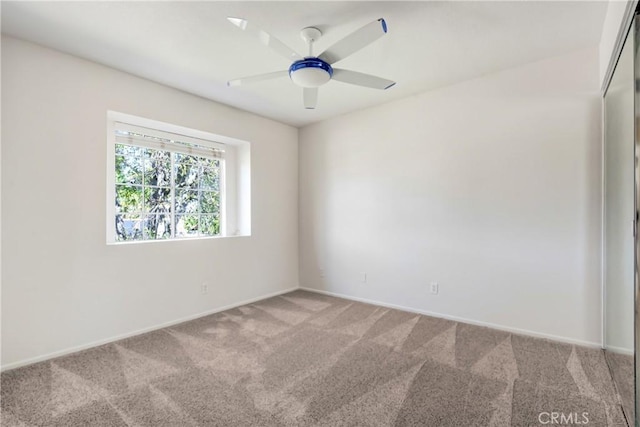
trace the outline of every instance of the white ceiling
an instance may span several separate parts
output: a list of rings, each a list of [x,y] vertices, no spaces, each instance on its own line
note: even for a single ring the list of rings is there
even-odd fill
[[[376,105],[492,72],[598,44],[606,11],[606,2],[580,1],[569,2],[533,1],[500,2],[488,1],[458,2],[372,2],[364,1],[240,2],[2,2],[2,32],[82,57],[213,100],[296,126],[300,126],[359,109]],[[380,17],[387,21],[389,32],[385,36],[339,63],[339,67],[381,76],[399,82],[387,91],[363,88],[333,81],[320,88],[317,110],[304,110],[301,90],[286,77],[249,86],[228,88],[225,83],[230,79],[286,69],[289,63],[228,22],[226,16],[242,17],[259,26],[302,54],[307,52],[298,31],[307,26],[319,27],[325,35],[316,43],[316,54],[356,29]]]

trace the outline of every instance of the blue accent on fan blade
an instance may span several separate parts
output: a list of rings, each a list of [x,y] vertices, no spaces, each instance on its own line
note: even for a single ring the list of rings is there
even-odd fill
[[[383,89],[386,90],[394,86],[395,84],[396,86],[396,82],[394,82],[388,86]]]
[[[380,18],[379,21],[381,22],[383,31],[385,32],[383,33],[387,33],[387,26],[386,21],[382,18]]]

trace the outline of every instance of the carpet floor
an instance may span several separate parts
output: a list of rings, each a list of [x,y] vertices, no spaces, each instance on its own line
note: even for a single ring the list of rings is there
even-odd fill
[[[591,426],[627,426],[602,350],[569,345],[303,291],[294,292],[88,350],[2,373],[0,378],[1,426],[355,426],[536,426],[551,423],[552,412],[565,415],[553,425],[585,424],[584,415]]]
[[[615,388],[620,398],[624,413],[627,420],[635,420],[635,386],[634,357],[629,355],[625,355],[608,351],[605,354],[605,359],[607,360]],[[633,426],[634,422],[629,422],[629,426]]]

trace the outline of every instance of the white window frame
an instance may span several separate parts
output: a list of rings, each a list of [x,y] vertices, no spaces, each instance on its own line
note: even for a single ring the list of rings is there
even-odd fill
[[[249,143],[241,140],[211,133],[113,111],[107,111],[107,153],[106,230],[106,244],[129,244],[209,239],[216,239],[226,237],[250,235],[250,174],[246,173],[248,164],[239,163],[241,158],[246,163],[250,161]],[[224,157],[220,163],[220,234],[215,236],[175,237],[175,227],[172,227],[172,237],[164,239],[117,241],[115,225],[116,208],[115,201],[116,194],[115,169],[115,147],[117,143],[116,129],[143,131],[145,135],[165,137],[167,133],[178,135],[180,141],[214,149],[224,150]],[[173,173],[172,175],[172,202],[174,196]],[[174,151],[167,147],[166,151]]]

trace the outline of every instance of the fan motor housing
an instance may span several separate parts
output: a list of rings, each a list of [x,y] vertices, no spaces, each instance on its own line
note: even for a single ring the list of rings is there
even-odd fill
[[[308,57],[301,60],[296,61],[289,67],[289,76],[294,83],[299,86],[309,88],[313,88],[321,86],[328,82],[332,78],[333,70],[330,64],[323,60],[315,57]]]

